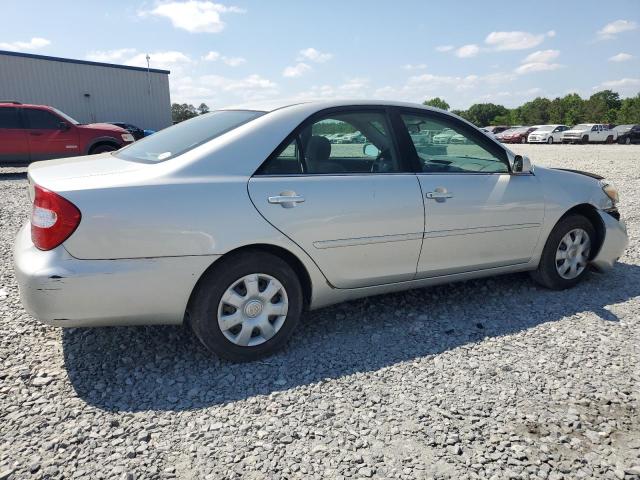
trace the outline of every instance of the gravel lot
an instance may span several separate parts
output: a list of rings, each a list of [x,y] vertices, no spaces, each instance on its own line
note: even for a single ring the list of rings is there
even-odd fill
[[[529,154],[535,163],[587,170],[612,178],[622,192],[621,210],[630,229],[631,245],[612,274],[594,274],[572,291],[552,292],[538,288],[523,274],[381,296],[311,312],[285,351],[262,362],[239,365],[222,362],[206,353],[189,332],[180,327],[160,327],[63,330],[38,324],[21,308],[11,265],[11,248],[16,231],[29,214],[25,180],[19,169],[2,169],[0,176],[0,369],[0,480],[10,478],[367,478],[478,478],[621,479],[640,478],[640,146],[515,146],[514,151]]]

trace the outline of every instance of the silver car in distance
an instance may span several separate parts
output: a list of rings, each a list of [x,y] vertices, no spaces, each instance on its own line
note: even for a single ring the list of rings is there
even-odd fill
[[[27,172],[33,208],[31,220],[19,233],[14,247],[15,269],[24,306],[33,316],[48,324],[73,327],[145,324],[189,324],[207,349],[232,360],[251,360],[279,349],[293,333],[304,310],[314,309],[354,298],[510,272],[530,271],[535,281],[550,289],[565,289],[578,283],[592,266],[600,270],[610,269],[628,244],[626,230],[617,210],[618,191],[603,178],[584,172],[537,167],[455,115],[432,108],[395,102],[325,101],[218,110],[175,125],[120,150],[99,155],[33,163]],[[444,145],[433,139],[450,129],[466,141]]]

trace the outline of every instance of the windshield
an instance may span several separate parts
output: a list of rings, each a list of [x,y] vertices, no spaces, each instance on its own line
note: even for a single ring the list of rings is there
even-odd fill
[[[523,127],[515,129],[511,131],[509,132],[511,133],[524,133],[531,129],[531,127]]]
[[[67,121],[75,125],[79,125],[80,123],[76,120],[63,112],[57,109],[52,107],[52,110],[57,114],[63,118]]]
[[[159,162],[171,159],[236,128],[264,114],[266,112],[236,110],[216,111],[196,117],[160,131],[150,136],[144,138],[118,151],[114,156],[127,160],[150,162]]]
[[[575,130],[580,130],[591,129],[592,125],[586,124],[579,124],[575,126],[572,128]]]
[[[544,132],[553,130],[556,127],[552,125],[545,125],[538,128],[537,127],[537,131]]]

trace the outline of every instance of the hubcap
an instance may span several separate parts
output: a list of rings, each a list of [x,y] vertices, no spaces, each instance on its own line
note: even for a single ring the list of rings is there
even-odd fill
[[[288,308],[288,300],[286,292],[282,284],[272,276],[260,273],[256,273],[242,277],[230,285],[223,295],[218,307],[217,317],[219,328],[228,340],[237,345],[246,347],[257,346],[271,339],[283,326],[287,316]]]
[[[590,246],[590,239],[588,234],[585,230],[578,228],[570,231],[562,238],[556,252],[556,268],[558,273],[562,278],[570,280],[579,276],[585,269],[589,260]]]

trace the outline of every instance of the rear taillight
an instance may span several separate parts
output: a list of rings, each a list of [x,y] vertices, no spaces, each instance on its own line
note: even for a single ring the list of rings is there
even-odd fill
[[[32,241],[37,248],[41,250],[50,250],[56,247],[62,243],[73,233],[80,223],[81,218],[81,214],[76,206],[61,196],[38,185],[34,185],[34,197],[33,208],[31,218],[31,233]]]

